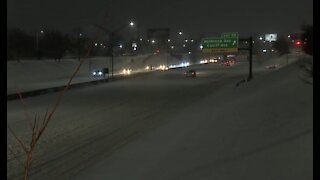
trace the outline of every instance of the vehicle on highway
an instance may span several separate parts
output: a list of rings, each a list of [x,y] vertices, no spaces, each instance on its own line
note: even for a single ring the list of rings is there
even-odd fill
[[[122,70],[122,73],[125,75],[130,75],[132,71],[132,69],[128,68],[126,68]]]
[[[210,61],[208,62],[213,63],[218,63],[218,58],[213,58],[208,60]]]
[[[108,68],[101,68],[103,69],[98,69],[93,71],[92,75],[95,77],[100,77],[101,76],[105,77],[105,75],[109,73],[109,72]]]
[[[151,70],[149,71],[153,70],[153,66],[151,65],[149,65],[144,68],[147,70]]]
[[[196,71],[191,69],[189,70],[188,70],[185,72],[185,76],[188,77],[196,77]]]
[[[98,69],[100,70],[97,70],[93,71],[92,75],[95,77],[102,76],[103,76],[103,74],[102,70]]]
[[[219,63],[217,62],[221,59],[218,57],[210,57],[212,58],[207,58],[200,61],[200,64],[204,64],[215,63]]]
[[[226,66],[231,66],[235,64],[236,62],[234,58],[229,58],[225,60],[221,63]]]

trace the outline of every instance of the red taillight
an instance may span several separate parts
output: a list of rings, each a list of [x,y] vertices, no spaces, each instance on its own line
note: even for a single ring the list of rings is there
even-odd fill
[[[301,40],[295,40],[294,43],[295,45],[300,46],[302,44]]]

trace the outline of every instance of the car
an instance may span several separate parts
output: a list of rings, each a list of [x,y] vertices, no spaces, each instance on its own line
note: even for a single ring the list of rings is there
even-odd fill
[[[103,74],[102,70],[98,69],[100,70],[97,70],[93,71],[92,75],[95,77],[103,76]]]
[[[185,72],[185,76],[188,77],[196,77],[196,71],[191,69],[192,70],[188,70]]]
[[[130,75],[132,71],[133,70],[129,68],[125,68],[122,70],[122,74],[125,75]]]
[[[93,71],[92,75],[95,77],[97,77],[104,76],[105,78],[105,75],[109,73],[109,72],[108,68],[101,68],[103,69],[98,69]]]
[[[218,63],[218,59],[216,58],[212,58],[214,59],[210,59],[209,62],[212,63]]]
[[[230,58],[226,60],[221,63],[226,66],[231,66],[235,64],[237,62],[232,58]]]

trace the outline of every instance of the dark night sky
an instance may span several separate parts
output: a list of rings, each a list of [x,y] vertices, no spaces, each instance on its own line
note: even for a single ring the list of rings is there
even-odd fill
[[[175,31],[180,29],[191,35],[197,35],[201,33],[208,35],[216,35],[222,32],[239,32],[240,35],[247,35],[257,33],[286,33],[298,31],[301,23],[313,24],[313,0],[270,0],[266,1],[258,0],[201,0],[193,1],[171,0],[93,0],[24,0],[7,0],[7,27],[19,27],[30,32],[34,32],[41,29],[57,29],[66,32],[71,32],[72,28],[81,26],[89,31],[95,29],[91,24],[101,24],[112,29],[132,19],[139,23],[140,29],[159,27],[168,27]]]

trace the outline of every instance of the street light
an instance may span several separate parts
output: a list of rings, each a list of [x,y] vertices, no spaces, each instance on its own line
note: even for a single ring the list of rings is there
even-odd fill
[[[39,45],[39,35],[37,30],[36,32],[36,49],[38,57],[39,60],[40,58]],[[44,34],[44,31],[42,30],[39,32],[42,34]]]
[[[80,34],[77,36],[78,48],[78,61],[80,61],[81,52],[80,54],[81,47],[80,49],[81,44],[81,40],[80,40],[82,36],[82,33],[79,32],[80,30],[77,32]]]
[[[111,77],[113,80],[114,70],[114,48],[115,44],[114,40],[115,34],[128,26],[128,24],[124,24],[124,25],[116,29],[110,33],[110,37],[112,42],[111,43]],[[132,27],[136,24],[132,21],[130,21],[129,26]],[[120,44],[119,47],[122,48],[122,44]]]
[[[182,31],[179,31],[179,35],[182,35]]]

